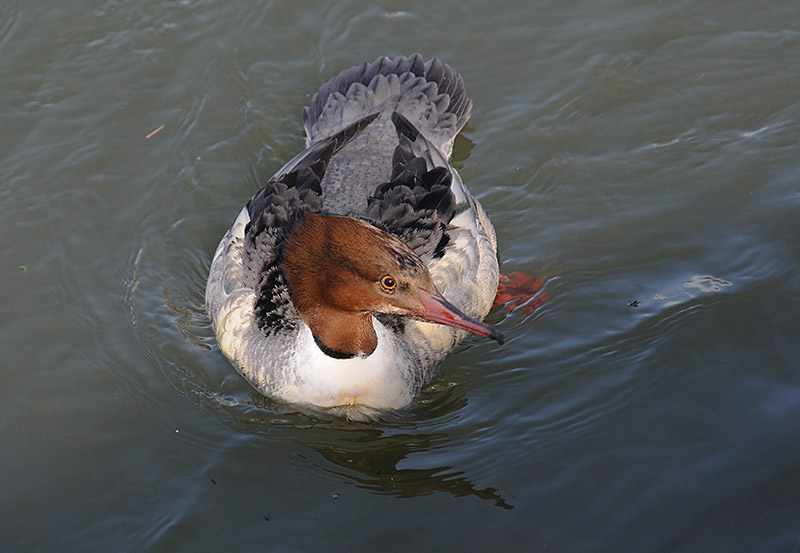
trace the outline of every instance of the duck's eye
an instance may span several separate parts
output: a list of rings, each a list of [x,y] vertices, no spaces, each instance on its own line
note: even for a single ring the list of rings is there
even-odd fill
[[[393,290],[397,284],[395,280],[392,276],[387,275],[382,277],[380,283],[383,289],[387,291]]]

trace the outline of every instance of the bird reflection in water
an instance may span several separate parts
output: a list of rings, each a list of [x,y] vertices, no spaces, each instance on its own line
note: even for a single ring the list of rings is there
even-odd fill
[[[319,468],[353,483],[357,487],[379,494],[410,498],[445,492],[457,497],[472,496],[491,501],[497,506],[506,509],[514,509],[495,487],[478,489],[465,472],[450,465],[422,469],[398,468],[399,464],[410,457],[434,450],[441,451],[450,441],[448,433],[411,433],[402,431],[407,421],[413,421],[409,428],[420,429],[419,414],[416,409],[404,414],[399,413],[384,420],[385,426],[381,428],[376,427],[378,423],[351,423],[336,419],[327,420],[306,418],[296,412],[290,413],[281,404],[253,391],[247,416],[230,412],[231,407],[236,411],[245,405],[217,407],[218,411],[236,416],[236,426],[242,423],[252,432],[253,425],[260,425],[268,430],[270,439],[285,439],[308,447],[319,454],[328,463],[318,463]],[[466,406],[465,397],[438,397],[432,405],[424,406],[426,418],[446,424],[449,415]]]
[[[335,466],[320,466],[323,470],[352,480],[357,487],[381,494],[407,498],[429,495],[440,492],[446,492],[458,497],[473,496],[494,502],[497,506],[506,509],[514,509],[513,505],[509,504],[496,488],[489,487],[480,489],[461,471],[451,466],[444,466],[424,469],[398,468],[397,465],[411,454],[423,452],[440,447],[448,441],[447,434],[425,434],[421,435],[401,434],[384,437],[376,430],[368,448],[361,450],[336,447],[313,447],[317,452]]]

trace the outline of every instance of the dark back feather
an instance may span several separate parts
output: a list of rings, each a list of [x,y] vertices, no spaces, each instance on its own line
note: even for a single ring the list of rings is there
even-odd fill
[[[424,139],[413,125],[399,113],[393,113],[392,118],[398,134],[399,143],[395,150],[392,162],[393,166],[391,180],[378,186],[368,201],[367,215],[381,227],[405,241],[426,263],[433,259],[442,257],[450,240],[447,227],[457,212],[455,199],[451,190],[452,174],[448,168],[440,166],[429,168],[434,164],[429,157],[414,154],[415,149],[424,152],[429,149],[416,147],[415,142]]]

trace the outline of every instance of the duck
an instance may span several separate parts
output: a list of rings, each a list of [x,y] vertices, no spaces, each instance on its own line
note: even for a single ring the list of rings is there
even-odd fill
[[[460,74],[442,61],[414,56],[383,57],[346,69],[323,85],[302,112],[307,148],[285,164],[246,204],[218,245],[211,262],[205,295],[206,309],[220,349],[237,371],[261,394],[301,410],[354,420],[371,420],[411,405],[450,351],[470,333],[503,344],[504,334],[481,321],[491,309],[498,288],[499,276],[496,234],[489,218],[450,162],[454,140],[470,117],[472,106]]]

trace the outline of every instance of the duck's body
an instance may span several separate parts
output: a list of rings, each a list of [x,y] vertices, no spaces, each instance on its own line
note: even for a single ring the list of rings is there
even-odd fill
[[[250,200],[219,244],[211,266],[205,301],[221,350],[248,381],[266,396],[355,418],[369,417],[383,410],[409,405],[446,354],[465,336],[465,330],[502,340],[502,335],[478,322],[490,309],[497,290],[499,276],[493,227],[478,202],[471,196],[448,161],[455,137],[472,111],[460,76],[446,64],[415,57],[384,58],[344,71],[321,88],[304,112],[308,148],[288,163]]]

